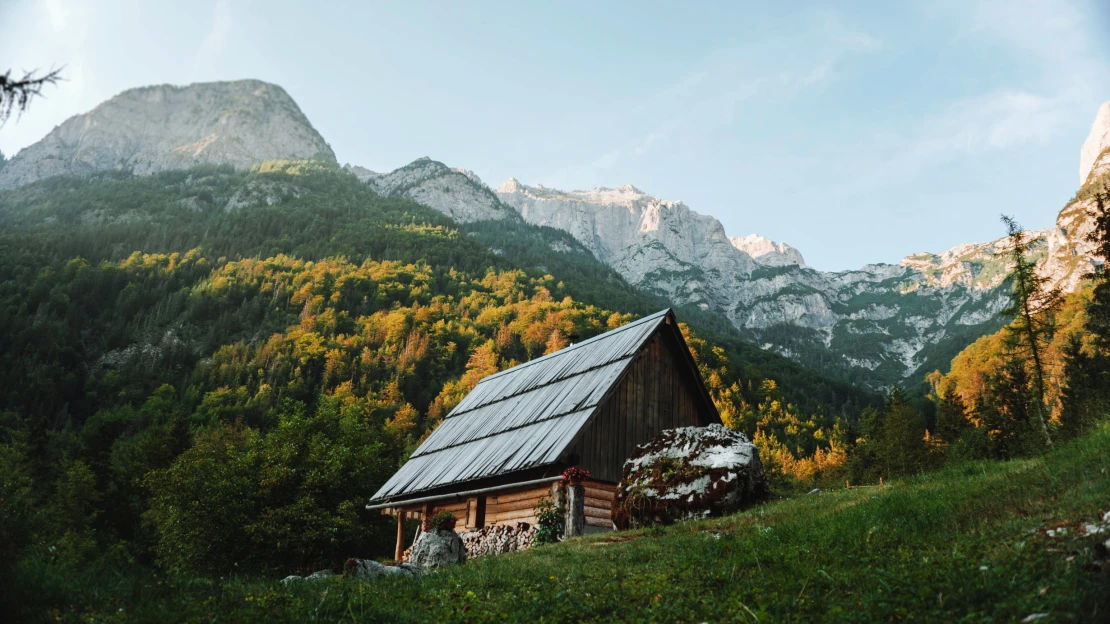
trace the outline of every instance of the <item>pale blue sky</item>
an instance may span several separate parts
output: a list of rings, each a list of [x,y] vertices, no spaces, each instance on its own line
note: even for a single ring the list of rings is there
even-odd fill
[[[182,2],[0,0],[0,66],[22,68],[64,65],[67,80],[21,118],[0,128],[0,150],[9,155],[44,136],[54,125],[127,88],[148,84],[258,78],[286,87],[342,161],[388,171],[423,155],[473,170],[494,188],[511,175],[526,183],[572,189],[629,184],[721,219],[730,235],[757,233],[795,245],[819,269],[843,269],[1000,236],[999,212],[1014,214],[1029,228],[1047,227],[1078,185],[1078,153],[1100,103],[1110,98],[1110,3],[1105,0],[1023,0],[813,3],[485,2],[308,3],[205,0]]]

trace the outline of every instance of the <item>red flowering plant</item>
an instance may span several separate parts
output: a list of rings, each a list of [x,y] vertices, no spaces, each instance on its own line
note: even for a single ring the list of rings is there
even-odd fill
[[[589,478],[590,474],[588,470],[578,466],[573,466],[563,471],[562,476],[562,480],[564,484],[569,483],[579,483]]]
[[[435,530],[452,530],[456,527],[457,519],[455,515],[447,511],[439,510],[425,518],[423,522],[423,530],[427,532]]]

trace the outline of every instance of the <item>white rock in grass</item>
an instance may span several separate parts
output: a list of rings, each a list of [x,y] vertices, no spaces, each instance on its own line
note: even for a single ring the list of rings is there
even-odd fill
[[[466,559],[466,550],[462,540],[454,530],[437,530],[423,532],[413,546],[408,562],[424,569],[431,569],[464,563]]]
[[[667,524],[683,520],[730,513],[766,495],[768,488],[757,448],[742,434],[717,424],[706,427],[686,427],[664,431],[655,440],[637,447],[632,456],[625,464],[621,481],[618,485],[614,509],[614,521],[618,527],[623,528],[653,524]]]
[[[425,572],[420,568],[406,562],[396,566],[387,566],[372,560],[356,560],[351,568],[347,572],[360,579],[367,580],[383,576],[403,576],[407,577],[423,575]]]

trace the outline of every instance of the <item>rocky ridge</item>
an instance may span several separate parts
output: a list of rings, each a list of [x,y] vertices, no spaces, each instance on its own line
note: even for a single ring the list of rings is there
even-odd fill
[[[653,197],[632,185],[576,191],[525,185],[512,177],[493,192],[472,173],[424,158],[385,175],[348,165],[347,169],[383,194],[404,196],[436,209],[463,223],[520,218],[531,224],[565,230],[599,260],[611,266],[630,283],[680,305],[694,305],[721,313],[764,349],[771,350],[876,389],[947,364],[947,360],[973,340],[996,329],[1009,293],[1002,287],[1010,267],[1003,254],[1010,243],[1004,238],[986,243],[962,244],[943,252],[911,254],[895,265],[876,264],[849,271],[825,272],[806,266],[799,250],[758,235],[729,237],[717,219],[697,213],[682,202]],[[1089,244],[1080,240],[1090,228],[1089,204],[1078,198],[1061,212],[1056,228],[1029,231],[1042,269],[1064,290],[1073,290],[1091,265]],[[1106,155],[1094,165],[1103,167],[1110,159]]]
[[[565,192],[540,186],[527,186],[512,178],[496,190],[502,201],[516,209],[527,222],[566,230],[631,283],[680,304],[694,304],[723,314],[767,349],[804,360],[803,352],[833,352],[843,370],[862,369],[862,376],[876,386],[917,373],[928,358],[928,347],[944,341],[951,325],[963,326],[956,334],[966,337],[968,328],[983,326],[980,334],[990,330],[1005,297],[997,288],[1005,278],[1006,266],[993,256],[1002,242],[961,246],[940,254],[917,254],[896,265],[870,265],[854,271],[829,273],[808,268],[797,251],[759,236],[729,238],[718,220],[693,211],[683,203],[651,197],[631,186]]]
[[[502,204],[498,197],[471,171],[462,169],[452,169],[441,163],[425,157],[389,173],[377,173],[365,168],[347,164],[344,168],[372,186],[380,195],[405,197],[438,210],[460,223],[488,220],[497,220],[516,217],[514,212]]]
[[[20,151],[0,171],[0,189],[16,187],[55,175],[85,175],[106,170],[124,170],[139,175],[206,164],[230,165],[236,168],[248,168],[264,161],[313,159],[335,164],[335,156],[327,142],[318,134],[292,98],[281,87],[256,80],[201,83],[185,86],[159,85],[128,90],[104,102],[89,112],[69,118],[38,142]]]

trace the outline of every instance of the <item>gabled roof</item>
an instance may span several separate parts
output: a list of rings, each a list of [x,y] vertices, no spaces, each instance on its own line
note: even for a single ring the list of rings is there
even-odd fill
[[[667,309],[553,353],[486,377],[453,409],[396,474],[386,482],[371,499],[378,500],[407,495],[449,485],[547,465],[556,462],[631,364],[637,352],[672,313]]]

